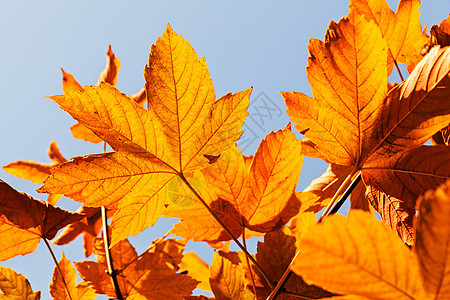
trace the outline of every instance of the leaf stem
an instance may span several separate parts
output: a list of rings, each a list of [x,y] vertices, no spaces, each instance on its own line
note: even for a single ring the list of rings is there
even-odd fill
[[[401,71],[396,60],[394,60],[394,63],[396,67],[398,73],[400,77],[401,81],[404,81],[404,79],[402,75]]]
[[[334,204],[340,200],[341,195],[343,195],[353,180],[354,175],[360,171],[356,168],[351,172],[340,186],[338,190],[336,192],[330,202],[321,216],[317,222],[318,223],[322,223],[324,219],[328,214],[332,208]]]
[[[42,237],[52,257],[58,271],[61,277],[66,290],[68,296],[70,300],[72,300],[68,287],[63,274],[56,257],[47,240],[45,237]]]
[[[259,264],[247,250],[240,242],[231,232],[228,228],[203,199],[185,178],[183,173],[177,173],[183,181],[199,200],[211,215],[228,234],[237,245],[245,254],[250,260],[258,269],[261,273],[264,278],[272,289],[276,286]]]
[[[258,299],[257,293],[256,286],[253,273],[248,256],[246,254],[246,263],[249,270],[250,275],[254,293],[256,299]],[[242,240],[244,248],[247,249],[245,233],[245,228],[246,228],[243,223],[242,226]]]
[[[118,300],[122,300],[124,299],[121,293],[119,285],[117,279],[117,273],[113,266],[113,262],[110,248],[109,247],[110,244],[109,237],[107,222],[107,213],[106,209],[103,205],[101,208],[102,221],[103,231],[103,237],[105,252],[106,261],[108,270],[108,275],[110,275],[112,283],[114,287],[116,295]]]
[[[329,215],[333,215],[333,214],[337,213],[343,204],[353,191],[361,180],[361,173],[359,173],[353,180],[346,190],[342,196],[340,202],[339,200],[330,212]]]

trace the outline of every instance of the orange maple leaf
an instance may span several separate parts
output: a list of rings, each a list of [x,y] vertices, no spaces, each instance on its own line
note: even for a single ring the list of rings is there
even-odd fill
[[[209,161],[204,155],[218,156],[232,146],[242,133],[241,128],[245,119],[249,102],[250,90],[226,95],[216,101],[211,80],[204,59],[198,59],[194,50],[187,41],[167,26],[166,31],[152,47],[148,65],[145,72],[148,103],[148,111],[108,84],[102,84],[98,87],[86,87],[83,92],[70,91],[63,96],[50,97],[59,105],[110,145],[116,152],[79,157],[52,169],[52,173],[39,192],[62,193],[89,206],[105,206],[118,209],[112,219],[112,244],[116,243],[130,235],[134,235],[155,223],[164,210],[164,205],[170,203],[167,196],[168,186],[180,181],[189,186],[185,174],[209,166]]]
[[[387,43],[378,26],[353,10],[345,17],[336,24],[332,22],[327,32],[325,43],[314,39],[310,40],[307,72],[314,98],[295,92],[282,92],[291,118],[297,124],[296,128],[317,145],[317,149],[332,163],[344,166],[339,175],[351,181],[360,170],[364,183],[372,189],[369,199],[385,220],[394,220],[388,224],[400,231],[405,241],[411,243],[412,237],[410,216],[414,215],[414,204],[418,196],[428,189],[432,189],[450,177],[450,153],[445,146],[420,146],[437,131],[447,125],[450,119],[450,102],[441,100],[450,97],[449,57],[450,48],[434,48],[417,66],[408,79],[393,88],[387,94],[387,75],[385,62],[387,57]],[[388,202],[372,196],[388,194]]]
[[[96,298],[97,294],[88,286],[86,282],[79,283],[78,285],[76,284],[77,278],[75,269],[72,264],[64,255],[62,252],[61,260],[58,262],[59,270],[56,266],[53,272],[53,276],[52,281],[50,285],[50,293],[53,297],[54,300],[91,300]]]
[[[350,6],[350,10],[365,17],[368,21],[373,21],[380,30],[383,37],[387,41],[388,51],[388,62],[387,60],[388,75],[393,71],[394,62],[407,63],[407,67],[409,72],[413,70],[415,66],[423,57],[422,53],[429,42],[429,36],[422,32],[422,27],[419,20],[419,15],[420,0],[400,0],[398,6],[396,14],[391,10],[388,4],[385,0],[352,0]]]
[[[159,239],[154,241],[149,249],[139,256],[128,240],[124,240],[118,243],[111,248],[112,258],[114,262],[114,266],[117,271],[117,279],[121,293],[126,299],[183,299],[183,296],[190,295],[198,282],[192,279],[188,276],[177,272],[182,259],[185,242],[173,239],[165,240]],[[76,267],[82,278],[86,282],[99,294],[105,294],[111,297],[116,297],[115,291],[111,283],[110,277],[106,274],[107,268],[103,240],[102,238],[96,238],[94,251],[98,262],[89,261],[79,262],[75,262]]]
[[[110,44],[107,53],[106,67],[100,74],[98,78],[97,86],[104,82],[116,87],[118,74],[120,67],[120,61],[115,55],[111,48]],[[99,143],[103,141],[90,130],[80,123],[78,123],[70,127],[73,137],[86,141],[94,143]],[[65,93],[72,91],[83,91],[83,87],[78,83],[72,74],[68,73],[61,69],[63,75],[62,84],[62,88]],[[139,104],[143,105],[145,98],[145,91],[143,87],[139,92],[129,96]]]
[[[303,277],[309,284],[316,284],[335,293],[360,295],[372,299],[448,299],[450,295],[450,275],[448,271],[450,264],[450,180],[447,181],[435,191],[428,191],[417,202],[418,215],[415,219],[414,226],[416,237],[416,242],[413,251],[405,246],[395,235],[368,213],[357,210],[351,210],[348,218],[338,215],[327,218],[324,223],[313,227],[301,236],[300,254],[292,266],[292,270]]]
[[[298,212],[300,205],[296,198],[292,196],[300,175],[303,158],[301,154],[301,141],[296,139],[290,128],[290,123],[285,129],[269,133],[261,143],[252,159],[246,159],[235,146],[223,153],[217,162],[207,168],[201,170],[205,180],[198,189],[203,191],[211,207],[236,237],[240,236],[244,227],[257,232],[266,232],[278,229]],[[176,224],[171,233],[198,241],[221,241],[232,239],[213,219],[206,209],[200,203],[189,207],[169,207],[165,213],[166,217],[178,217],[183,220]]]
[[[11,174],[23,179],[29,180],[34,183],[42,184],[47,177],[51,174],[50,169],[55,166],[59,164],[67,161],[58,148],[57,143],[54,141],[50,143],[48,151],[48,155],[52,161],[52,163],[48,164],[41,163],[33,161],[26,160],[21,160],[14,162],[10,163],[4,167],[3,165],[3,170]],[[56,205],[61,196],[57,194],[49,194],[47,200],[51,205]]]
[[[85,217],[82,215],[69,212],[61,209],[39,200],[34,199],[28,195],[17,191],[0,179],[0,233],[4,237],[9,237],[0,239],[0,261],[4,261],[18,255],[25,255],[34,251],[42,238],[51,240],[60,229]]]

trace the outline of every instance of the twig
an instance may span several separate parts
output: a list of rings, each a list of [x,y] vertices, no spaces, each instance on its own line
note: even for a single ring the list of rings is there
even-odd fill
[[[183,173],[178,173],[180,177],[186,185],[194,194],[199,200],[211,215],[228,234],[237,245],[245,254],[250,260],[258,269],[261,273],[264,278],[272,290],[275,286],[275,285],[262,268],[259,264],[247,250],[231,232],[228,228],[203,199],[191,185],[184,176]]]
[[[41,238],[43,239],[52,257],[57,269],[58,270],[61,277],[66,290],[68,296],[70,300],[72,300],[68,287],[61,269],[53,251],[52,250],[46,238],[45,237]]]
[[[394,58],[394,63],[395,65],[401,80],[402,81],[404,81],[404,79],[401,72],[397,62]]]
[[[110,275],[112,283],[114,287],[116,295],[118,300],[122,300],[124,299],[121,293],[119,285],[117,279],[117,273],[113,266],[111,251],[109,247],[110,244],[107,223],[107,216],[106,209],[103,205],[101,208],[102,219],[103,233],[103,237],[105,252],[106,260],[108,271],[108,275]]]
[[[332,215],[338,212],[341,207],[345,202],[361,180],[361,173],[359,173],[353,180],[349,187],[347,189],[342,196],[342,200],[337,202],[336,204],[330,212],[329,215]]]
[[[322,215],[317,222],[321,223],[323,220],[328,214],[334,204],[338,201],[345,191],[349,185],[351,185],[352,179],[353,181],[353,176],[360,170],[356,169],[350,173],[344,181],[336,192],[325,210]]]

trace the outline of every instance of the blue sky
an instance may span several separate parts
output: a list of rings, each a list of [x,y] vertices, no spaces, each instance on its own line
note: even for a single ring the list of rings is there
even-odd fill
[[[73,74],[82,85],[95,84],[99,73],[105,67],[105,57],[109,43],[121,63],[117,87],[126,94],[137,92],[144,85],[143,71],[148,59],[150,47],[163,32],[167,24],[190,41],[200,58],[204,55],[212,77],[217,97],[253,86],[251,117],[246,124],[245,154],[253,154],[260,140],[270,131],[284,128],[289,121],[282,98],[277,91],[300,91],[311,94],[305,71],[308,41],[311,37],[323,39],[327,26],[331,20],[337,21],[348,13],[348,1],[324,0],[310,1],[70,1],[24,1],[0,0],[0,35],[2,39],[0,50],[0,129],[0,166],[21,159],[49,162],[46,152],[51,141],[56,141],[66,158],[93,153],[102,152],[102,146],[73,139],[68,128],[76,122],[45,96],[61,94],[61,67]],[[0,263],[3,267],[8,265],[29,278],[33,289],[42,291],[42,299],[50,299],[48,289],[54,264],[42,243],[35,253]],[[429,24],[429,28],[448,16],[448,0],[425,1],[420,10],[422,25]],[[155,226],[132,240],[139,252],[144,250],[153,239],[164,234],[174,222],[159,222]],[[298,188],[303,188],[326,169],[326,164],[306,159]],[[39,186],[14,177],[0,169],[0,177],[15,188],[45,200],[45,195],[34,192]],[[70,247],[53,247],[59,260],[62,250],[71,261],[84,260],[80,238]],[[208,262],[212,257],[211,251],[203,245],[189,245],[190,249],[198,250]],[[272,108],[272,116],[260,117],[257,108],[263,103]],[[73,211],[80,205],[64,198],[58,205]],[[397,1],[389,1],[392,8],[396,9]]]

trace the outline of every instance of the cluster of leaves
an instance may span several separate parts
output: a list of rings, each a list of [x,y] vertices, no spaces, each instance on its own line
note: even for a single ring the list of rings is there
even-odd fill
[[[401,0],[395,14],[383,0],[352,0],[346,17],[329,25],[324,41],[310,39],[307,73],[313,97],[297,92],[282,92],[289,116],[305,139],[296,139],[289,123],[284,129],[266,135],[253,156],[244,156],[235,144],[246,118],[251,89],[216,98],[205,60],[199,59],[191,45],[168,26],[162,36],[152,45],[148,64],[145,68],[145,87],[135,95],[128,96],[115,89],[120,62],[109,47],[106,67],[95,86],[82,87],[72,75],[63,71],[63,95],[48,97],[79,122],[71,128],[73,137],[96,143],[105,141],[114,151],[73,158],[67,162],[53,142],[50,146],[51,165],[19,160],[4,167],[7,172],[43,185],[38,191],[49,193],[48,203],[32,198],[0,182],[0,260],[33,252],[41,239],[48,245],[60,229],[65,229],[52,243],[63,245],[83,234],[85,256],[95,253],[96,260],[72,263],[63,256],[54,271],[50,292],[55,299],[93,299],[99,294],[125,299],[210,299],[205,296],[191,296],[194,287],[213,292],[216,299],[289,299],[297,297],[304,299],[450,299],[450,162],[449,140],[450,124],[450,17],[426,34],[419,21],[419,0]],[[162,237],[154,242],[139,256],[127,239],[154,224],[162,216],[180,220],[169,233],[183,239]],[[7,268],[0,268],[0,288],[8,299],[39,299],[39,292],[33,292],[24,277]],[[326,172],[303,191],[295,191],[304,156],[323,159],[330,164]],[[216,250],[210,267],[194,253],[182,254],[188,239],[207,242]],[[75,214],[54,206],[62,194],[84,204]],[[411,75],[399,84],[388,82],[389,74],[403,62]],[[352,208],[348,217],[332,214],[349,194]],[[263,235],[254,255],[246,250],[246,238]],[[243,251],[231,252],[227,244],[232,239]],[[316,214],[324,207],[328,207],[318,222]],[[110,237],[105,222],[112,216]],[[76,285],[76,270],[84,281]],[[384,224],[375,218],[374,211],[379,213]]]

